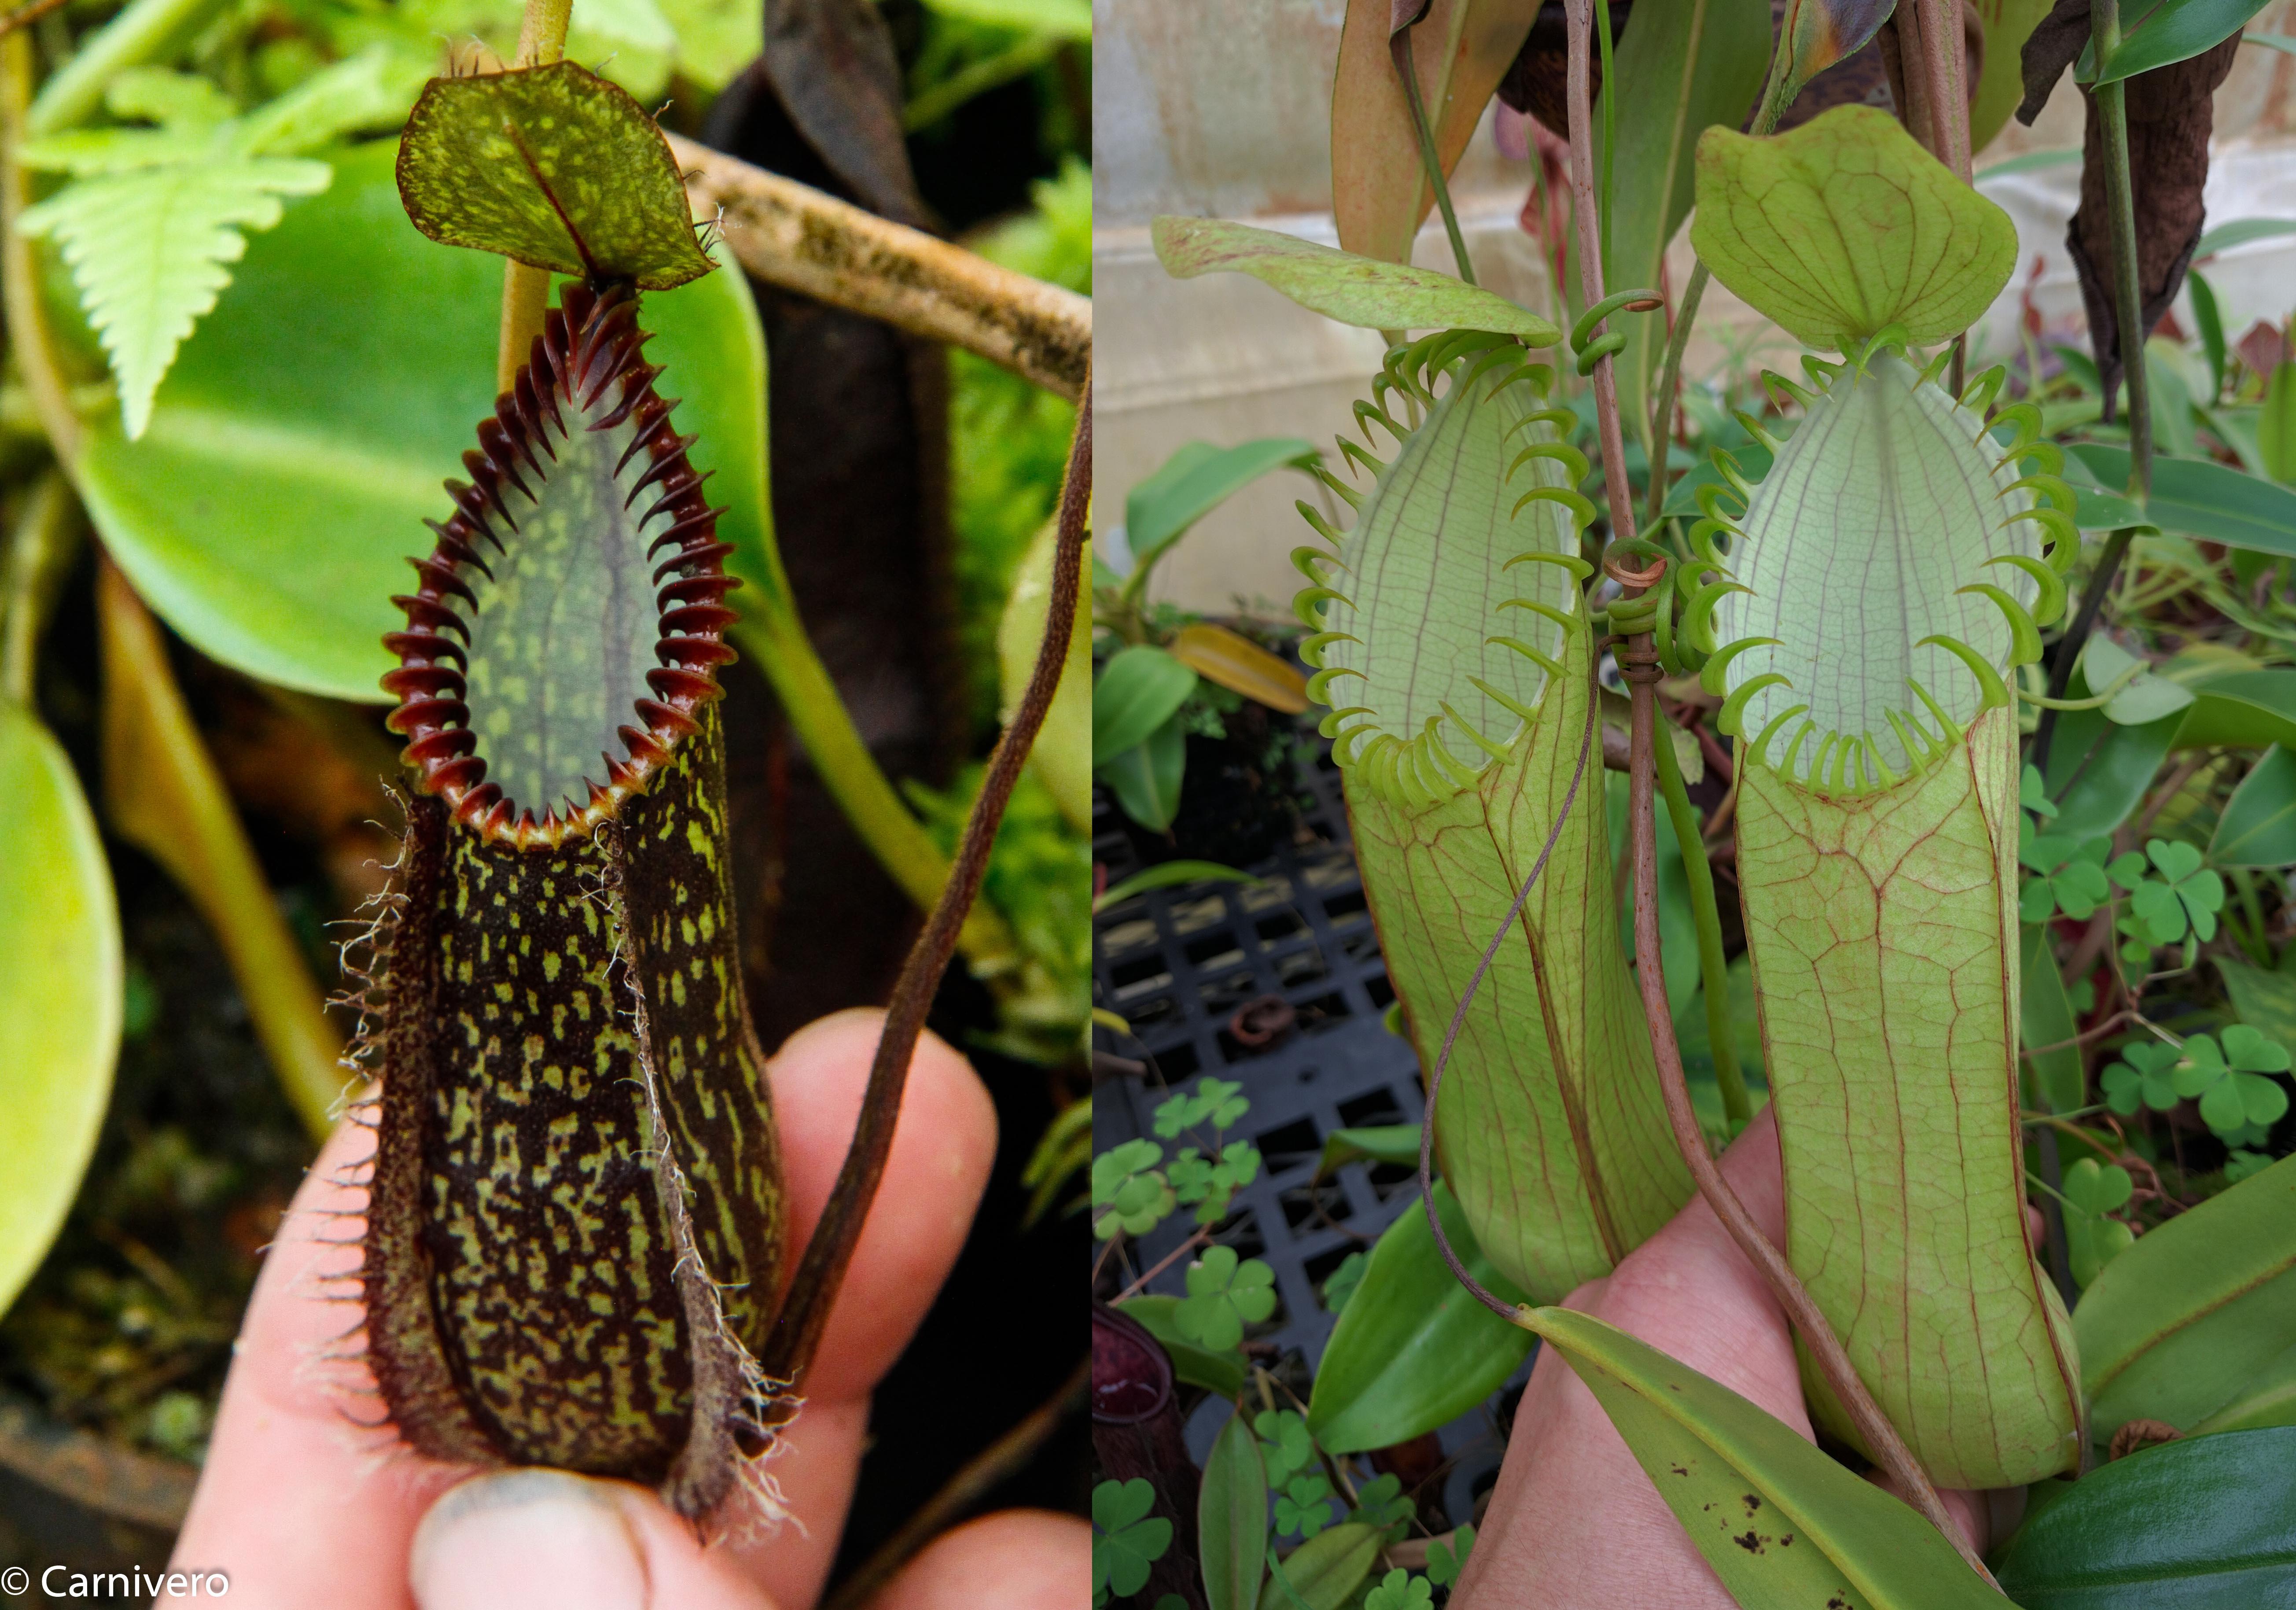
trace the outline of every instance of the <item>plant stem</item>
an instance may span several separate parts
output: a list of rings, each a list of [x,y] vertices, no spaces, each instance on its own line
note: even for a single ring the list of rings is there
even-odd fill
[[[0,699],[30,709],[35,698],[37,661],[43,629],[56,591],[78,544],[77,504],[61,471],[51,466],[34,484],[7,547],[4,593],[0,595]]]
[[[1635,969],[1670,1127],[1700,1194],[1772,1291],[1866,1446],[1910,1503],[1933,1524],[1988,1584],[1992,1578],[1943,1507],[1933,1485],[1868,1392],[1824,1316],[1722,1175],[1707,1149],[1689,1095],[1667,1000],[1658,913],[1653,799],[1658,766],[1654,757],[1655,686],[1660,675],[1652,633],[1645,629],[1628,635],[1617,654],[1632,694],[1629,826],[1634,891]],[[1595,253],[1594,181],[1587,138],[1592,0],[1565,0],[1569,49],[1567,84],[1574,199],[1580,221],[1582,297],[1590,308],[1602,300],[1601,265]],[[1633,535],[1616,398],[1606,357],[1595,369],[1595,398],[1616,537]],[[1604,568],[1621,584],[1626,603],[1641,599],[1665,578],[1665,561],[1635,571],[1610,559]]]
[[[134,0],[82,43],[78,51],[54,72],[30,107],[26,129],[30,137],[45,136],[81,124],[99,109],[111,80],[121,70],[158,57],[176,47],[223,7],[223,0]]]
[[[1693,920],[1698,941],[1705,1014],[1718,1088],[1732,1136],[1752,1120],[1751,1099],[1737,1056],[1726,962],[1711,870],[1698,818],[1690,804],[1671,741],[1653,745],[1659,781],[1687,875]]]
[[[1423,171],[1440,212],[1454,252],[1459,277],[1470,286],[1478,283],[1450,195],[1415,71],[1412,43],[1413,27],[1406,27],[1390,36],[1390,51],[1410,108]]]
[[[529,357],[534,340],[544,332],[552,274],[548,270],[506,259],[504,268],[504,283],[497,354],[497,391],[508,392]],[[572,0],[526,0],[514,61],[519,69],[550,64],[562,61]]]
[[[1090,299],[999,267],[972,253],[671,134],[669,144],[698,213],[722,209],[726,245],[751,277],[976,353],[1071,401],[1080,398],[1091,353],[1092,308]]]
[[[342,1040],[324,1014],[321,992],[256,858],[240,818],[183,699],[158,626],[117,568],[107,560],[100,568],[97,588],[103,672],[103,771],[108,816],[115,831],[154,857],[199,909],[226,954],[261,1045],[314,1139],[324,1139],[332,1126],[333,1109],[350,1075],[340,1064]]]
[[[68,473],[76,468],[82,427],[55,352],[40,294],[35,243],[23,234],[16,221],[29,202],[29,177],[15,155],[28,135],[32,58],[31,37],[19,31],[0,40],[0,298],[4,298],[10,345],[53,451]]]
[[[1049,1398],[960,1469],[843,1583],[824,1603],[823,1610],[857,1610],[933,1539],[966,1515],[1025,1466],[1066,1419],[1083,1407],[1090,1383],[1090,1359],[1086,1357]]]
[[[998,826],[1062,676],[1080,596],[1092,474],[1092,414],[1087,377],[1057,515],[1057,545],[1045,633],[1026,691],[991,755],[945,886],[906,960],[891,998],[853,1140],[824,1211],[800,1262],[759,1361],[768,1378],[800,1384],[812,1361],[889,1158],[910,1062],[940,981],[957,947],[960,928],[980,888]]]

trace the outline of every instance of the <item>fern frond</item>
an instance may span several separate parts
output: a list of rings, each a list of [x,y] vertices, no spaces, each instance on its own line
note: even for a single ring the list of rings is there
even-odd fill
[[[156,390],[198,319],[212,308],[245,248],[244,230],[268,229],[283,216],[283,196],[314,194],[328,186],[333,169],[324,162],[280,158],[235,158],[210,163],[176,165],[84,178],[25,212],[20,223],[26,234],[51,236],[61,250],[118,380],[126,434],[135,440],[147,427]]]

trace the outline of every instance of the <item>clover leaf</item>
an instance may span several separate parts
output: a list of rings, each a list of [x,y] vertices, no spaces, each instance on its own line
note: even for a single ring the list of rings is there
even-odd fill
[[[1258,1177],[1263,1161],[1256,1144],[1247,1140],[1230,1141],[1215,1159],[1204,1157],[1194,1146],[1182,1149],[1168,1171],[1179,1203],[1194,1206],[1198,1224],[1215,1224],[1226,1216],[1234,1192]]]
[[[1155,1499],[1153,1486],[1143,1477],[1126,1482],[1104,1481],[1093,1492],[1093,1590],[1096,1601],[1103,1592],[1124,1598],[1139,1591],[1145,1584],[1152,1565],[1169,1548],[1174,1529],[1170,1520],[1149,1515]]]
[[[1427,1576],[1434,1585],[1447,1587],[1456,1582],[1462,1571],[1475,1540],[1475,1528],[1471,1523],[1456,1529],[1448,1546],[1440,1538],[1430,1540],[1427,1551]]]
[[[1390,1571],[1379,1584],[1371,1589],[1364,1601],[1364,1610],[1431,1610],[1432,1589],[1428,1578],[1411,1574],[1400,1568]]]
[[[2224,1171],[2227,1185],[2237,1184],[2271,1166],[2274,1160],[2267,1154],[2250,1149],[2234,1149],[2227,1157]]]
[[[2047,798],[2043,775],[2037,767],[2028,764],[2023,768],[2020,783],[2020,807],[2044,820],[2054,817],[2059,814],[2059,807]]]
[[[2133,1192],[2133,1182],[2127,1171],[2114,1164],[2101,1164],[2094,1157],[2083,1157],[2063,1171],[2062,1191],[2068,1208],[2065,1228],[2072,1274],[2077,1283],[2086,1289],[2111,1260],[2133,1244],[2134,1234],[2127,1224],[2106,1216],[2126,1204]]]
[[[1209,1120],[1215,1130],[1225,1130],[1238,1121],[1250,1108],[1250,1101],[1241,1096],[1241,1083],[1207,1077],[1200,1081],[1193,1095],[1175,1095],[1158,1105],[1151,1121],[1156,1135],[1168,1139],[1178,1137],[1183,1131]]]
[[[1400,1541],[1418,1511],[1414,1500],[1401,1493],[1401,1478],[1391,1473],[1379,1477],[1358,1489],[1355,1504],[1347,1519],[1389,1530],[1389,1542]]]
[[[1348,1254],[1324,1282],[1323,1293],[1325,1308],[1335,1316],[1342,1312],[1360,1285],[1367,1262],[1366,1255],[1359,1251]]]
[[[1328,1504],[1334,1494],[1329,1481],[1321,1474],[1292,1477],[1275,1503],[1275,1527],[1279,1535],[1298,1534],[1304,1540],[1312,1539],[1332,1522]]]
[[[2021,836],[2020,860],[2037,875],[2027,881],[2021,894],[2021,917],[2029,924],[2047,921],[2057,910],[2076,920],[2085,920],[2111,898],[2112,885],[2105,868],[2112,844],[2109,836],[2096,836],[2082,843],[2062,835]]]
[[[1275,1306],[1273,1269],[1259,1259],[1240,1261],[1234,1248],[1216,1245],[1208,1249],[1202,1259],[1189,1265],[1185,1277],[1189,1294],[1176,1305],[1173,1320],[1183,1337],[1218,1352],[1236,1347],[1242,1340],[1244,1326],[1267,1318]]]
[[[2222,1046],[2205,1033],[2190,1037],[2184,1044],[2184,1057],[2175,1075],[2178,1094],[2199,1098],[2201,1117],[2220,1136],[2238,1135],[2249,1126],[2268,1126],[2286,1113],[2290,1103],[2287,1091],[2271,1074],[2287,1072],[2292,1064],[2288,1049],[2248,1025],[2235,1024],[2225,1029]]]
[[[2111,1110],[2124,1116],[2134,1115],[2142,1105],[2161,1113],[2173,1108],[2180,1098],[2174,1072],[2183,1056],[2177,1047],[2156,1041],[2138,1041],[2121,1048],[2121,1060],[2104,1068],[2100,1080]]]
[[[1314,1442],[1301,1415],[1292,1410],[1262,1411],[1254,1417],[1251,1426],[1261,1440],[1260,1450],[1270,1488],[1280,1489],[1292,1475],[1314,1464],[1316,1456]]]
[[[2226,896],[2220,876],[2202,867],[2202,851],[2189,843],[2155,839],[2148,841],[2145,852],[2161,875],[2160,881],[2147,880],[2130,891],[2130,909],[2149,927],[2158,944],[2174,943],[2184,938],[2188,928],[2203,943],[2214,938],[2217,930],[2216,913],[2222,909]]]
[[[1093,1162],[1091,1180],[1095,1235],[1103,1241],[1121,1233],[1143,1236],[1172,1212],[1177,1202],[1167,1177],[1154,1166],[1162,1160],[1162,1148],[1152,1142],[1136,1138],[1096,1155]]]

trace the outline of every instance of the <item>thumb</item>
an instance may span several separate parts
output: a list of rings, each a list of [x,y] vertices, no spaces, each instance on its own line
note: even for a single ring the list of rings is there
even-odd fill
[[[651,1494],[635,1486],[532,1467],[480,1475],[455,1487],[430,1507],[415,1532],[409,1565],[410,1584],[420,1610],[772,1610],[772,1601],[740,1575],[730,1550],[703,1548],[691,1526],[674,1516]]]

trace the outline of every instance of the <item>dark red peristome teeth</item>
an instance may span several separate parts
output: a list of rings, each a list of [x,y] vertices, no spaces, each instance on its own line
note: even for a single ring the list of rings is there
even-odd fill
[[[404,753],[422,791],[444,800],[455,819],[481,834],[524,848],[548,847],[593,832],[668,763],[679,741],[695,730],[698,710],[720,694],[714,669],[736,658],[723,635],[737,617],[724,598],[740,582],[722,570],[732,546],[716,539],[719,510],[709,508],[686,452],[693,441],[668,427],[673,407],[653,390],[660,368],[642,362],[636,291],[623,284],[597,291],[570,284],[533,345],[528,364],[476,431],[480,447],[463,455],[470,481],[446,482],[455,512],[445,523],[429,522],[438,539],[431,554],[412,560],[421,582],[416,593],[392,598],[406,615],[407,629],[383,639],[401,664],[381,679],[383,689],[400,702],[387,724],[408,740]],[[603,755],[605,781],[587,780],[588,801],[569,816],[549,808],[539,817],[489,781],[468,722],[463,653],[470,634],[460,606],[477,602],[456,570],[465,564],[490,575],[483,548],[517,539],[515,522],[502,494],[506,484],[529,495],[556,458],[543,421],[562,433],[566,407],[587,408],[619,383],[622,390],[599,427],[636,419],[637,429],[621,468],[643,453],[647,464],[624,491],[671,522],[652,542],[660,620],[659,669],[647,674],[651,696],[635,697],[629,714],[644,724],[619,728],[627,756]]]

